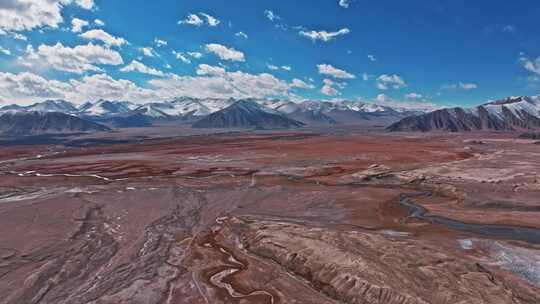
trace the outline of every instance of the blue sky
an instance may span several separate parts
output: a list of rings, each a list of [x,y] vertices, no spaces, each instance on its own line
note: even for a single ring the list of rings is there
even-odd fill
[[[198,97],[244,97],[304,99],[326,99],[341,98],[390,104],[395,103],[412,106],[475,105],[493,99],[516,95],[536,95],[540,86],[540,29],[535,22],[540,14],[540,3],[533,1],[470,1],[456,0],[440,1],[342,0],[250,1],[186,0],[180,1],[10,0],[0,5],[0,103],[26,103],[48,98],[62,98],[79,102],[102,98],[139,101],[163,100],[183,95]]]

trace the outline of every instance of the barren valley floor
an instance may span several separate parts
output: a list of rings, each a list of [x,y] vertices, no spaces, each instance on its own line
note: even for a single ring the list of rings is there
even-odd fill
[[[383,304],[458,303],[540,303],[540,146],[529,140],[517,140],[515,134],[388,134],[380,132],[241,132],[126,141],[111,145],[64,146],[57,143],[38,145],[2,145],[0,153],[0,304],[40,303],[150,304],[199,303],[378,303]]]

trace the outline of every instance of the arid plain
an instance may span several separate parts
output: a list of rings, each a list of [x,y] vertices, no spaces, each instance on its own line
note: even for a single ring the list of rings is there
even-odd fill
[[[175,303],[386,303],[390,304],[443,303],[540,303],[540,147],[532,140],[521,140],[513,133],[451,134],[395,134],[361,131],[334,132],[316,131],[233,132],[165,138],[135,138],[128,134],[114,135],[131,140],[114,144],[65,146],[59,143],[38,145],[3,145],[0,151],[0,297],[1,304],[38,303],[138,303],[142,304]]]

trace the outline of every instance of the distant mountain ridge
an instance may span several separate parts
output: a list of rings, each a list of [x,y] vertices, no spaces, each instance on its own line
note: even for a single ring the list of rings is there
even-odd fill
[[[253,100],[240,100],[226,108],[213,113],[194,123],[192,127],[199,128],[250,128],[267,129],[290,128],[295,128],[304,126],[303,123],[289,118],[279,112],[263,106]]]
[[[461,108],[459,107],[442,109],[420,115],[407,117],[389,126],[387,130],[394,132],[401,131],[415,131],[426,132],[440,130],[440,131],[459,132],[487,130],[502,131],[525,130],[540,129],[540,96],[517,96],[490,102],[480,106],[472,108]]]
[[[149,126],[153,124],[167,122],[192,123],[231,106],[240,100],[232,99],[179,97],[168,101],[139,104],[126,101],[119,101],[99,100],[78,105],[62,100],[48,100],[28,106],[9,105],[0,108],[0,113],[9,111],[22,112],[57,112],[75,115],[81,118],[99,123],[103,123],[115,127],[136,127]],[[316,101],[310,100],[295,102],[286,100],[248,99],[263,107],[272,110],[282,115],[307,125],[363,125],[367,126],[388,125],[414,113],[388,107],[357,101],[340,100],[332,101]]]
[[[12,136],[32,135],[56,133],[74,133],[85,132],[110,131],[110,128],[90,121],[85,120],[75,116],[58,112],[40,112],[33,111],[29,112],[7,112],[0,115],[0,134]]]

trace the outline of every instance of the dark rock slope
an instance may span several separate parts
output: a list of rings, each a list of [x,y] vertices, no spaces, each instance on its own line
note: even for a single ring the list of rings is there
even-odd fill
[[[193,124],[193,128],[249,128],[272,129],[295,128],[303,126],[303,123],[289,118],[278,112],[264,107],[253,101],[249,100],[241,100],[224,109],[211,114]]]
[[[0,115],[0,134],[7,135],[32,135],[54,133],[73,133],[82,132],[105,131],[111,130],[108,127],[67,114],[56,112],[8,112]]]
[[[418,131],[425,132],[437,130],[455,132],[482,130],[509,131],[514,130],[532,130],[540,128],[540,96],[534,97],[513,97],[489,103],[473,108],[452,108],[437,110],[426,114],[407,117],[389,126],[387,130],[394,132],[399,131]]]

